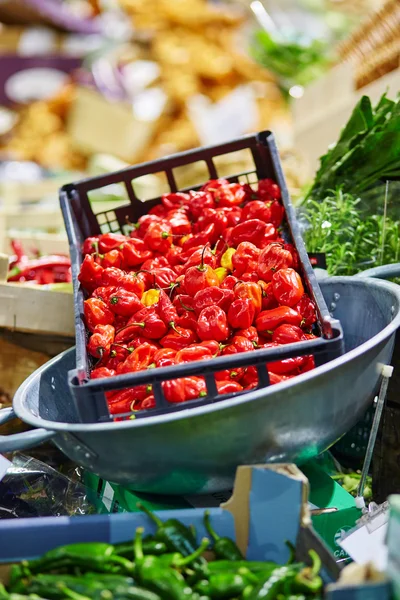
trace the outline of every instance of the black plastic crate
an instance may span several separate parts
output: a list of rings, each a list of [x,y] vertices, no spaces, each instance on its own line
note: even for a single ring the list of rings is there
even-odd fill
[[[135,412],[136,418],[185,409],[227,399],[228,395],[218,395],[214,374],[222,370],[253,365],[258,369],[259,387],[269,386],[269,379],[266,363],[298,356],[313,354],[317,367],[344,353],[343,333],[339,322],[331,317],[311,266],[298,226],[294,208],[289,197],[273,135],[268,130],[255,135],[249,135],[225,144],[197,149],[174,155],[163,159],[134,166],[118,172],[65,185],[60,191],[60,201],[69,242],[73,277],[76,337],[76,370],[69,373],[69,382],[81,422],[94,422],[111,420],[104,393],[151,383],[157,406],[151,410]],[[88,336],[83,319],[84,293],[77,278],[82,260],[81,245],[86,237],[107,232],[125,232],[127,218],[133,223],[161,200],[157,198],[144,201],[137,197],[133,183],[136,179],[155,173],[165,173],[168,190],[173,192],[199,188],[206,180],[224,177],[232,182],[255,184],[260,179],[271,178],[280,186],[286,216],[282,235],[296,247],[300,261],[300,271],[306,290],[316,305],[318,322],[316,327],[319,338],[283,346],[235,355],[218,357],[210,361],[198,361],[177,366],[160,368],[90,381],[89,376],[92,360],[86,350]],[[208,396],[178,404],[170,404],[165,400],[161,382],[191,375],[205,375]],[[89,199],[90,192],[114,184],[124,184],[129,202],[125,205],[95,214]],[[218,157],[245,150],[250,151],[254,165],[250,170],[228,176],[217,168]],[[207,178],[198,185],[187,188],[178,188],[175,175],[177,168],[200,162],[207,166]]]

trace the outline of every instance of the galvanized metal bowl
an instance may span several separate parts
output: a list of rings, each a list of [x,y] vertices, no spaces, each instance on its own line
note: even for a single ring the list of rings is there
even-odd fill
[[[29,424],[40,429],[12,436],[0,436],[0,452],[26,448],[50,438],[71,459],[108,480],[127,485],[138,491],[167,494],[185,494],[208,493],[230,488],[236,467],[241,464],[253,464],[267,461],[300,463],[327,449],[355,424],[371,403],[379,385],[382,365],[391,363],[395,330],[400,326],[400,286],[372,279],[338,277],[321,281],[321,289],[333,315],[340,319],[345,333],[346,354],[295,379],[210,405],[172,414],[116,423],[78,424],[68,387],[67,372],[74,367],[74,349],[64,352],[38,370],[23,383],[14,397],[13,410],[5,409],[0,413],[0,424],[16,415]]]

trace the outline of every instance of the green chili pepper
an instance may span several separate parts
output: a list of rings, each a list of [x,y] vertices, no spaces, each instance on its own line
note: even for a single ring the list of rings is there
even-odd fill
[[[8,600],[9,596],[9,595],[5,588],[3,584],[0,583],[0,598],[1,600],[6,599]]]
[[[265,581],[261,581],[259,585],[255,586],[249,595],[248,595],[246,600],[275,600],[277,596],[285,586],[285,585],[293,580],[296,574],[296,570],[291,566],[285,566],[283,567],[277,567]]]
[[[143,528],[137,528],[134,544],[135,566],[135,576],[138,584],[156,593],[164,600],[186,600],[192,594],[192,590],[187,585],[182,575],[177,571],[168,567],[167,569],[159,562],[161,558],[153,556],[144,556],[142,549],[142,538]]]
[[[13,593],[6,596],[7,600],[47,600],[49,599],[45,598],[39,596],[35,594],[26,595],[16,594]]]
[[[127,588],[123,587],[119,588],[117,587],[113,592],[109,592],[109,590],[103,590],[98,600],[161,600],[160,596],[146,589],[136,586]]]
[[[296,575],[294,582],[293,589],[296,592],[301,592],[315,594],[323,588],[323,582],[319,574],[322,565],[320,557],[314,550],[310,550],[309,553],[312,563],[310,567],[306,567]]]
[[[184,525],[179,521],[175,519],[169,519],[164,522],[158,517],[144,506],[138,502],[137,507],[148,515],[158,528],[154,537],[158,540],[164,543],[170,552],[178,552],[184,557],[194,553],[197,547],[195,538],[189,528]],[[193,568],[198,568],[205,567],[207,563],[203,557],[199,557],[196,561],[193,562]]]
[[[207,531],[214,541],[213,549],[215,554],[217,558],[230,560],[234,561],[241,560],[245,560],[241,552],[234,541],[227,537],[220,537],[211,526],[210,517],[209,511],[205,511],[204,516],[204,521],[205,527]]]
[[[64,597],[70,598],[72,600],[90,600],[90,598],[74,591],[69,589],[67,586],[60,584],[58,586],[61,592],[63,593]]]
[[[288,558],[287,564],[291,564],[294,563],[295,559],[296,552],[295,547],[290,541],[286,541],[285,543],[288,548],[290,553],[289,556],[289,560]]]
[[[254,584],[252,585],[258,584],[260,580],[260,576],[259,573],[255,574],[250,571],[247,567],[242,567],[238,569],[238,574],[242,576],[245,580],[247,584]]]
[[[171,567],[179,569],[182,569],[194,562],[203,554],[208,547],[210,542],[208,538],[204,538],[199,546],[193,553],[188,556],[184,557],[179,553],[173,553],[165,554],[159,557],[158,558],[157,562],[164,567]]]
[[[240,595],[247,585],[246,581],[241,575],[233,573],[224,572],[211,575],[209,580],[202,580],[196,584],[194,589],[199,593],[209,596],[213,599],[220,600],[228,599]]]
[[[241,600],[247,600],[252,593],[254,587],[252,584],[248,584],[243,591],[241,596]]]
[[[13,585],[12,590],[18,592],[27,592],[57,599],[64,598],[58,586],[60,582],[73,591],[92,598],[99,597],[101,592],[106,589],[112,591],[117,588],[128,588],[132,586],[134,582],[132,578],[117,575],[93,573],[87,573],[82,576],[76,576],[65,574],[40,574],[25,583],[23,579]]]
[[[18,564],[14,564],[11,566],[9,580],[9,584],[10,590],[13,585],[21,579],[25,577],[30,577],[31,573],[29,569],[26,565],[26,563],[22,563]]]
[[[226,560],[212,561],[208,563],[208,569],[210,573],[225,571],[237,572],[240,568],[244,567],[253,573],[262,572],[271,572],[278,567],[277,563],[267,561],[263,562],[259,561],[245,561],[244,559],[240,561],[232,561]]]
[[[152,555],[156,556],[164,554],[167,552],[167,547],[163,542],[155,540],[152,536],[148,536],[143,539],[143,553],[146,555]],[[133,557],[133,542],[124,542],[126,543],[119,544],[115,546],[115,552],[117,555],[122,556],[131,560]]]
[[[133,564],[125,558],[119,556],[114,553],[115,550],[113,545],[104,543],[82,543],[80,544],[73,544],[57,548],[46,553],[42,558],[36,560],[20,563],[24,566],[28,568],[31,573],[41,573],[59,568],[70,567],[74,566],[83,569],[103,572],[109,570],[113,565],[117,565],[128,572],[132,572],[133,568]]]

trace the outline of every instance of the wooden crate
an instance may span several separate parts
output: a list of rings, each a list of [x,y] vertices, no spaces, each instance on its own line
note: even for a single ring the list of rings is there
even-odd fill
[[[357,89],[361,88],[378,79],[384,75],[395,70],[400,67],[400,4],[398,0],[388,0],[380,9],[368,15],[350,37],[339,45],[338,51],[341,61],[351,61],[354,66],[355,85]]]
[[[68,253],[67,237],[59,232],[63,229],[63,218],[57,201],[58,189],[68,181],[64,178],[55,178],[32,183],[9,181],[0,182],[0,196],[1,200],[0,217],[0,252],[10,252],[10,240],[14,237],[22,238],[24,230],[29,233],[27,241],[30,248],[29,237],[34,239],[32,246],[36,245],[42,253],[48,253],[46,242],[51,246],[53,241],[59,252]],[[48,207],[40,204],[41,200],[47,197],[54,197],[54,203]],[[40,236],[44,236],[44,242],[40,242]],[[10,233],[14,230],[16,232],[15,236]]]
[[[0,312],[0,328],[16,331],[27,332],[39,334],[48,334],[73,337],[74,331],[73,293],[57,292],[41,289],[41,286],[33,287],[24,284],[2,283],[0,287],[0,304],[2,308]]]
[[[33,183],[26,183],[10,181],[0,182],[0,253],[11,253],[10,240],[15,239],[20,240],[28,255],[32,254],[32,248],[38,249],[42,255],[57,253],[68,254],[68,246],[62,214],[58,202],[58,193],[61,186],[79,177],[72,174],[64,177],[47,179]],[[95,206],[95,212],[102,212],[106,210],[112,210],[122,204],[128,204],[130,200],[126,197],[120,200],[96,201]],[[47,205],[42,202],[44,198],[54,198],[53,202]]]

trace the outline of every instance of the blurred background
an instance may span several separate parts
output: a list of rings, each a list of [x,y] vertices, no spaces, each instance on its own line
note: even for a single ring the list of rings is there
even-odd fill
[[[21,239],[27,252],[50,253],[67,251],[56,191],[62,183],[180,152],[201,145],[214,144],[265,128],[275,132],[290,190],[295,199],[314,176],[318,158],[335,139],[359,96],[381,76],[398,72],[399,40],[388,30],[370,36],[374,47],[384,45],[384,51],[372,53],[356,39],[368,24],[367,16],[382,8],[383,2],[376,0],[223,0],[0,0],[0,251],[9,251],[10,239]],[[118,187],[110,186],[93,199],[102,211],[104,204],[125,202]],[[156,176],[142,178],[144,197],[155,197],[161,185]],[[183,183],[191,184],[197,173],[185,172]],[[236,156],[237,163],[246,159]]]

